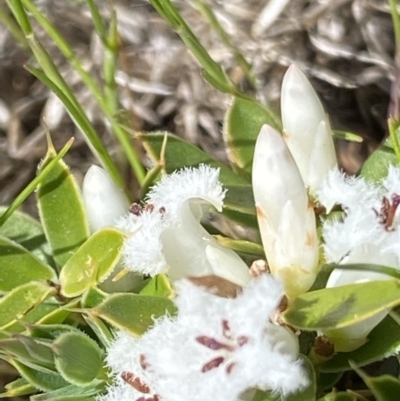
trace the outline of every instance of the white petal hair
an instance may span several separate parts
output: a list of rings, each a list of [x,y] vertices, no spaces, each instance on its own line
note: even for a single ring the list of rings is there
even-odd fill
[[[197,168],[185,168],[164,177],[150,191],[146,199],[147,204],[151,205],[151,210],[144,210],[138,215],[128,214],[118,221],[117,227],[128,233],[130,237],[125,241],[122,251],[122,255],[127,268],[134,271],[153,276],[167,271],[169,267],[162,251],[163,246],[160,236],[166,229],[175,227],[180,224],[180,209],[186,201],[200,199],[209,203],[218,210],[222,209],[225,192],[219,179],[219,170],[205,165],[201,165]]]

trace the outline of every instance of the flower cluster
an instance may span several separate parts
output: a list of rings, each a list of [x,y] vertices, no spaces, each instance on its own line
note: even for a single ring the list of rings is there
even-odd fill
[[[297,337],[288,329],[271,323],[271,316],[284,295],[280,283],[267,274],[253,280],[236,298],[222,298],[195,285],[188,280],[182,280],[176,283],[178,297],[174,300],[179,311],[176,317],[164,317],[156,321],[153,327],[140,338],[136,338],[121,332],[108,351],[107,361],[115,377],[114,385],[110,388],[108,394],[99,398],[99,401],[202,401],[212,399],[218,401],[237,401],[247,392],[257,388],[287,394],[302,388],[307,384],[308,380],[299,357],[299,349]],[[290,370],[290,380],[286,377]]]

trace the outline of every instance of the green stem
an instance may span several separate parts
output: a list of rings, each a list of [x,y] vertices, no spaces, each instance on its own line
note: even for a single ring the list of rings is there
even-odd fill
[[[110,48],[106,47],[106,58],[104,70],[106,84],[104,94],[93,78],[83,67],[82,63],[76,56],[73,50],[66,40],[59,33],[55,27],[40,11],[30,0],[22,0],[24,5],[32,14],[37,21],[44,29],[81,78],[93,95],[101,109],[109,121],[116,136],[122,147],[140,185],[144,184],[145,172],[139,157],[136,153],[131,141],[129,134],[120,126],[117,115],[118,113],[117,88],[115,81],[115,75],[117,51],[118,47],[116,25],[116,18],[110,28],[110,38],[104,38],[105,42],[109,39],[111,45]],[[96,8],[95,16],[99,17],[98,9]]]
[[[398,55],[399,51],[400,41],[400,17],[398,12],[397,11],[397,0],[389,0],[390,7],[394,30],[395,38],[396,51],[396,55]]]
[[[397,134],[397,132],[399,128],[399,122],[393,119],[394,118],[389,118],[388,123],[389,133],[392,140],[393,147],[397,158],[400,163],[400,145],[399,140]]]
[[[71,138],[52,161],[47,164],[39,174],[39,175],[32,180],[15,199],[4,213],[0,216],[0,226],[2,226],[12,214],[16,210],[21,206],[21,205],[27,198],[37,187],[40,183],[50,172],[55,166],[62,157],[68,152],[72,145],[74,138]]]
[[[29,46],[23,33],[21,29],[15,21],[1,5],[0,7],[0,22],[4,24],[7,28],[8,30],[23,47],[28,48]]]

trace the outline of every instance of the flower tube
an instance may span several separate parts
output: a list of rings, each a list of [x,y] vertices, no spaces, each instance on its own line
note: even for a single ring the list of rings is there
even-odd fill
[[[291,65],[287,71],[283,80],[281,94],[281,109],[284,132],[284,139],[298,167],[304,182],[309,191],[313,195],[329,171],[337,164],[335,150],[330,125],[321,103],[317,95],[304,74],[295,66],[295,65]]]
[[[237,254],[231,250],[222,246],[201,226],[200,221],[206,208],[214,207],[221,212],[225,193],[219,180],[219,170],[202,165],[196,169],[187,168],[164,177],[149,193],[145,205],[138,207],[119,221],[118,227],[130,234],[124,245],[122,252],[128,269],[152,276],[161,273],[167,273],[173,281],[187,276],[202,276],[214,274],[239,285],[246,285],[251,279],[248,267]]]
[[[283,280],[287,297],[294,297],[308,290],[314,282],[318,269],[318,245],[314,210],[308,199],[307,191],[295,162],[280,134],[270,126],[264,125],[261,130],[256,143],[253,165],[253,188],[261,236],[269,267],[273,275]]]

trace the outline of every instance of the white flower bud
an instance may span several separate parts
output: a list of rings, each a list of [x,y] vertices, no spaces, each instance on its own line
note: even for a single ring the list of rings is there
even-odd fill
[[[128,201],[122,190],[117,187],[104,169],[94,165],[92,165],[86,174],[83,183],[83,199],[92,233],[106,226],[114,225],[117,219],[127,213],[129,205]]]
[[[316,93],[304,74],[293,64],[286,73],[282,83],[281,100],[281,109],[284,132],[284,138],[289,149],[299,169],[304,182],[309,189],[311,194],[314,194],[321,182],[327,174],[336,164],[336,157],[330,125],[321,103]]]
[[[264,125],[261,130],[256,143],[253,165],[253,188],[262,240],[270,269],[273,275],[281,278],[284,282],[286,294],[290,297],[294,297],[308,290],[314,282],[318,269],[318,245],[316,229],[315,216],[312,206],[309,202],[307,192],[295,162],[281,135],[270,126]]]

